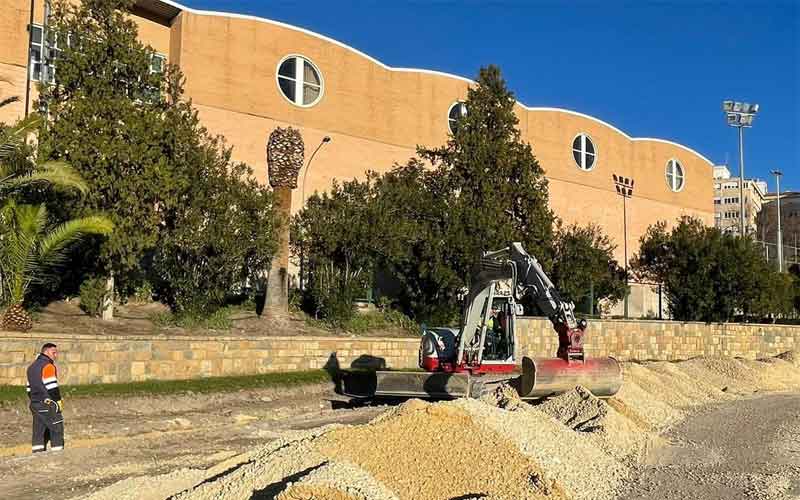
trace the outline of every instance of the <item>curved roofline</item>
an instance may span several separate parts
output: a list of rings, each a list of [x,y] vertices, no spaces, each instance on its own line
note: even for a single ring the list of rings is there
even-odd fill
[[[333,44],[350,51],[366,59],[389,71],[427,74],[460,80],[470,84],[476,83],[474,80],[454,74],[432,70],[413,68],[397,68],[389,66],[377,59],[353,47],[334,39],[307,29],[274,20],[252,15],[215,11],[194,9],[170,0],[159,0],[164,3],[187,12],[198,15],[225,17],[249,20],[266,23],[299,32]],[[549,111],[560,112],[577,116],[599,123],[617,132],[632,141],[643,142],[647,141],[664,143],[678,147],[696,155],[704,160],[710,165],[715,165],[708,158],[696,151],[682,144],[667,140],[654,138],[643,138],[633,137],[611,124],[593,116],[562,108],[548,107],[530,107],[519,101],[515,101],[523,108],[529,111]]]

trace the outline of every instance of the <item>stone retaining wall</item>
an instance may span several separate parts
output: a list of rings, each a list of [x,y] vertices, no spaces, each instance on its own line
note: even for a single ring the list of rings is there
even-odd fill
[[[289,337],[189,336],[149,336],[55,335],[6,333],[0,332],[0,385],[25,385],[25,369],[45,341],[58,343],[61,354],[58,362],[60,379],[63,384],[109,383],[161,379],[181,379],[315,369],[334,366],[349,367],[354,363],[370,363],[381,359],[391,368],[416,367],[418,357],[418,338]],[[614,356],[620,360],[637,359],[675,360],[704,355],[718,355],[758,358],[800,348],[800,326],[681,323],[665,321],[627,321],[605,320],[591,322],[587,340],[587,352],[593,356]],[[522,318],[518,323],[518,353],[539,357],[555,355],[557,340],[548,320],[536,318]]]

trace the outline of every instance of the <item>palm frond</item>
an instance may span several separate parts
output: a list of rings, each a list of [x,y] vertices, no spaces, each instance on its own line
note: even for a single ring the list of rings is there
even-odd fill
[[[24,142],[30,133],[38,128],[42,121],[42,117],[37,114],[31,114],[27,117],[22,119],[5,131],[2,137],[0,137],[0,161],[7,159],[13,155]]]
[[[35,170],[27,174],[16,176],[10,176],[0,180],[0,191],[5,190],[18,189],[23,187],[37,185],[51,185],[57,188],[68,189],[74,189],[84,194],[88,191],[88,187],[86,183],[77,171],[67,163],[62,161],[49,161],[36,166]]]
[[[47,212],[44,205],[18,205],[12,199],[3,206],[1,219],[0,236],[3,243],[0,258],[0,270],[3,276],[5,289],[9,293],[10,299],[16,302],[22,301],[26,290],[37,270],[37,240],[45,228],[47,220]]]
[[[109,218],[102,216],[90,216],[67,221],[57,226],[43,236],[38,246],[38,261],[42,268],[51,267],[61,264],[66,259],[68,247],[83,237],[90,234],[107,235],[112,232],[114,226]]]
[[[101,216],[91,216],[68,221],[48,230],[48,213],[44,204],[34,205],[20,205],[10,199],[0,209],[0,276],[3,288],[15,302],[21,302],[31,283],[42,281],[54,267],[64,262],[68,255],[68,247],[87,234],[109,234],[113,229],[113,224],[108,218]]]
[[[11,96],[0,100],[0,108],[12,104],[12,103],[20,101],[20,97],[18,96]]]

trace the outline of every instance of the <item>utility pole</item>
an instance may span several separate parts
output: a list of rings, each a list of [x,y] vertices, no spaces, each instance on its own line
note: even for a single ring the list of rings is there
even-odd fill
[[[775,176],[776,180],[777,198],[777,253],[779,272],[783,272],[783,248],[781,218],[781,201],[780,178],[782,176],[782,172],[778,169],[770,171]]]

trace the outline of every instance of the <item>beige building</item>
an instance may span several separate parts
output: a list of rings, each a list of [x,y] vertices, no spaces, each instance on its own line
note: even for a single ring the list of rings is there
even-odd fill
[[[414,155],[417,145],[437,146],[446,142],[454,118],[465,111],[462,104],[472,80],[436,71],[390,67],[350,46],[304,29],[253,16],[193,10],[170,1],[139,0],[134,15],[142,39],[167,60],[180,66],[188,79],[186,89],[208,130],[226,136],[236,159],[253,165],[261,180],[266,180],[265,144],[268,134],[277,126],[289,125],[301,129],[309,157],[326,135],[333,139],[318,152],[305,180],[305,195],[330,187],[332,180],[361,177],[367,169],[385,171]],[[658,220],[674,221],[684,214],[698,217],[710,225],[714,220],[712,164],[705,156],[683,145],[665,139],[634,137],[602,120],[575,111],[517,103],[516,110],[523,139],[529,141],[549,180],[551,208],[567,223],[598,223],[617,244],[617,259],[623,260],[623,201],[616,191],[613,175],[636,182],[632,198],[627,200],[628,255],[632,257],[646,228]],[[42,2],[26,0],[0,0],[0,78],[0,96],[35,94],[36,78],[40,78]],[[2,111],[0,121],[10,121],[25,113],[25,100]],[[303,189],[293,192],[294,209],[302,206]],[[33,32],[27,30],[32,16]]]
[[[738,234],[740,230],[740,217],[741,211],[739,177],[732,177],[727,165],[715,166],[713,170],[715,221],[715,226],[724,231]],[[745,228],[748,234],[754,234],[756,230],[757,219],[764,203],[767,192],[767,185],[765,181],[754,179],[746,179],[743,186],[745,221]]]

